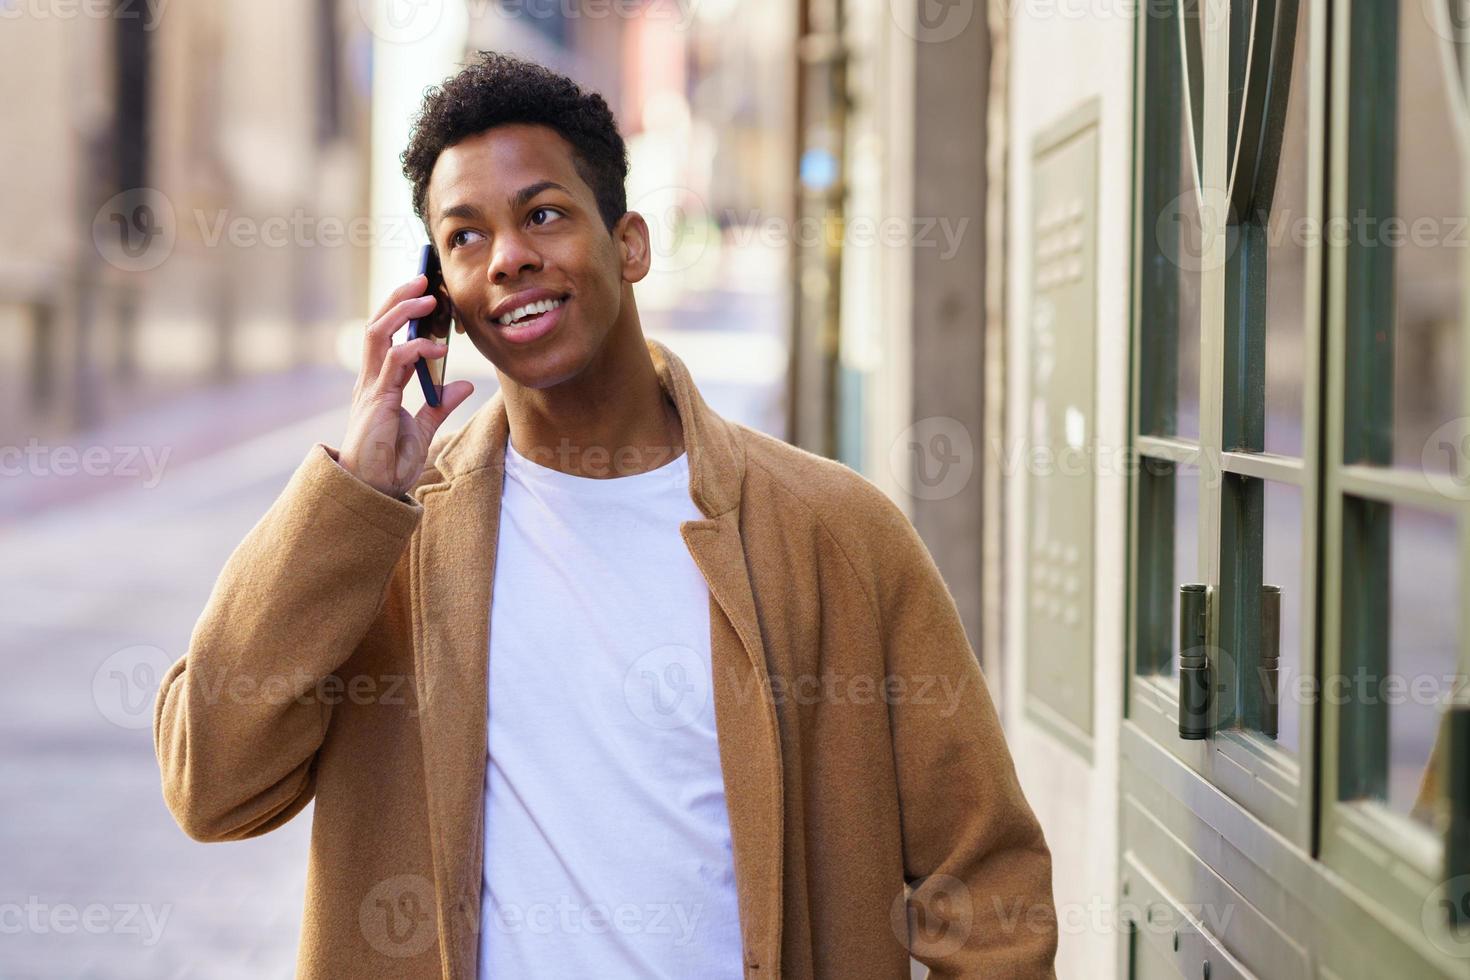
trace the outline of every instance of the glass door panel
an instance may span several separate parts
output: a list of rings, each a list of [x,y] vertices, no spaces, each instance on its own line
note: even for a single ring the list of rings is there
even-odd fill
[[[1454,910],[1470,921],[1470,852],[1445,847],[1453,822],[1470,820],[1465,794],[1453,800],[1447,778],[1470,762],[1470,726],[1449,723],[1467,709],[1464,679],[1470,667],[1470,633],[1463,590],[1470,565],[1470,442],[1465,284],[1470,274],[1466,219],[1470,148],[1464,65],[1465,4],[1458,0],[1355,0],[1346,4],[1333,41],[1344,54],[1334,75],[1334,117],[1344,121],[1333,155],[1332,215],[1350,234],[1332,244],[1324,491],[1322,628],[1324,662],[1322,859],[1376,898],[1391,916],[1425,933],[1440,950],[1454,942]]]
[[[1315,622],[1317,487],[1317,366],[1320,361],[1321,244],[1310,233],[1321,222],[1325,15],[1322,1],[1239,3],[1180,0],[1171,18],[1149,18],[1144,28],[1144,92],[1178,91],[1183,107],[1152,98],[1145,106],[1140,227],[1163,229],[1142,247],[1135,395],[1135,446],[1141,455],[1137,495],[1130,719],[1229,796],[1305,849],[1310,841],[1312,715],[1297,692],[1314,679]],[[1207,586],[1204,657],[1188,662],[1207,702],[1203,738],[1181,738],[1180,717],[1194,688],[1180,681],[1180,587],[1190,583]],[[1176,201],[1168,193],[1197,178],[1200,201]],[[1185,416],[1192,399],[1199,405],[1196,419]],[[1185,398],[1186,377],[1199,383]]]

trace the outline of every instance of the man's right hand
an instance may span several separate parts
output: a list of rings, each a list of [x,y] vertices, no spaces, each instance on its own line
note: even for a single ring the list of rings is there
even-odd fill
[[[426,294],[427,279],[422,274],[395,289],[365,331],[362,364],[354,389],[347,433],[339,454],[339,464],[360,479],[384,493],[399,498],[415,485],[425,465],[428,448],[443,420],[474,391],[471,382],[461,380],[443,386],[439,407],[423,406],[415,416],[402,407],[403,388],[414,375],[418,357],[443,357],[448,345],[424,337],[393,346],[392,335],[412,319],[429,314],[439,300]]]

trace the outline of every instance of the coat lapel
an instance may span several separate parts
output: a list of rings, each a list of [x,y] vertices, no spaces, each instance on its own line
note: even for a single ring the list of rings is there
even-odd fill
[[[414,626],[416,678],[419,691],[420,725],[439,918],[444,933],[446,977],[474,977],[478,948],[484,779],[487,747],[488,637],[503,471],[503,447],[498,462],[425,490],[421,498],[425,511],[414,548]],[[487,409],[500,407],[501,395],[497,392]]]
[[[446,480],[417,489],[425,513],[412,545],[415,668],[439,919],[444,934],[443,966],[446,977],[474,977],[477,957],[483,858],[484,773],[486,764],[489,627],[508,424],[502,392],[498,391],[462,428],[446,440],[435,464]],[[783,786],[779,730],[738,518],[746,459],[734,427],[707,407],[681,361],[664,344],[650,339],[647,344],[661,383],[679,412],[690,469],[690,496],[705,518],[681,524],[681,533],[709,588],[716,722],[736,866],[736,881],[747,959],[766,979],[779,976],[783,839]]]
[[[711,592],[711,643],[714,699],[721,763],[736,869],[737,888],[747,967],[760,969],[759,977],[779,977],[783,840],[783,778],[778,726],[736,511],[730,510],[716,518],[683,523],[681,533]]]

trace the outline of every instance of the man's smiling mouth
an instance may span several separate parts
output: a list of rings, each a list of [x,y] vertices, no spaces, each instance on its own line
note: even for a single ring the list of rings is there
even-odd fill
[[[539,300],[517,307],[494,321],[498,324],[504,326],[510,326],[527,319],[544,314],[561,306],[569,299],[570,295],[564,295],[558,298]]]

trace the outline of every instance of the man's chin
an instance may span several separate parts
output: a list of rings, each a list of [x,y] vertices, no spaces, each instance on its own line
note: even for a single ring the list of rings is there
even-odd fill
[[[520,346],[508,343],[501,338],[492,338],[484,344],[477,342],[476,346],[493,365],[504,380],[508,379],[521,388],[543,390],[562,384],[580,375],[586,367],[588,358],[575,355],[562,337],[549,338],[546,342]]]

